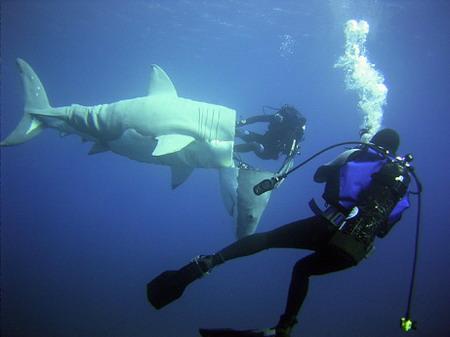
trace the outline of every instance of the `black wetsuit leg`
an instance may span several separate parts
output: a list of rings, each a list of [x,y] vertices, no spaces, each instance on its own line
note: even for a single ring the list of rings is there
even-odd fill
[[[296,317],[305,298],[308,290],[309,277],[313,275],[320,275],[345,269],[354,265],[352,261],[344,255],[335,252],[328,249],[328,243],[336,229],[326,220],[318,216],[314,216],[309,218],[297,221],[267,232],[254,234],[237,241],[229,246],[218,252],[224,261],[240,257],[254,254],[265,249],[274,248],[289,248],[308,249],[316,252],[299,260],[296,264],[293,269],[286,308],[283,316],[289,319]]]
[[[234,144],[234,152],[248,152],[253,151],[256,155],[262,159],[273,159],[275,160],[279,158],[278,141],[269,136],[268,132],[262,135],[251,131],[247,131],[247,134],[239,130],[236,133],[236,137],[240,138],[246,143],[242,144]]]
[[[237,131],[236,136],[242,139],[242,140],[246,142],[242,144],[235,144],[234,147],[234,151],[237,152],[249,152],[253,151],[258,154],[259,147],[263,140],[263,135],[249,131],[248,131],[246,135],[244,132],[238,132]]]
[[[263,141],[264,137],[263,135],[250,131],[243,132],[239,130],[241,132],[236,132],[236,136],[240,138],[247,143],[254,142],[260,143]]]
[[[309,280],[310,276],[321,275],[346,269],[354,266],[354,262],[348,257],[335,251],[320,250],[309,255],[299,260],[295,265],[293,269],[291,279],[285,311],[283,316],[289,318],[296,318],[308,292]]]
[[[256,151],[258,147],[258,144],[254,143],[245,143],[241,144],[235,144],[234,147],[234,151],[240,153],[242,153]]]
[[[240,257],[254,254],[262,250],[272,248],[292,248],[318,250],[326,245],[334,232],[334,228],[324,219],[317,216],[312,217],[301,220],[282,226],[270,231],[261,233],[257,233],[243,238],[226,247],[219,252],[225,261]]]

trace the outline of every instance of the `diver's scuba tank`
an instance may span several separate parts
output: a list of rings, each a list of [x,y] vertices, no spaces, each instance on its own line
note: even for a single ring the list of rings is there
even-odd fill
[[[356,264],[368,254],[373,247],[373,243],[375,236],[384,236],[390,229],[393,225],[388,225],[388,220],[389,216],[399,201],[403,198],[407,191],[411,179],[408,173],[407,164],[407,160],[403,159],[395,159],[387,162],[378,172],[373,174],[371,183],[368,188],[361,192],[356,205],[351,211],[349,216],[341,223],[329,243],[330,246],[339,249],[344,252],[352,258]]]

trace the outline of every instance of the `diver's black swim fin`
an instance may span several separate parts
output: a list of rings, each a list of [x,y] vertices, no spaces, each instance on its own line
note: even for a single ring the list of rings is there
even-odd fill
[[[276,334],[275,329],[253,330],[244,330],[222,329],[199,329],[199,332],[202,337],[275,337]]]
[[[209,270],[205,265],[203,261],[205,257],[198,257],[190,263],[178,270],[174,271],[166,271],[162,273],[147,284],[147,297],[149,301],[156,309],[160,309],[170,303],[181,297],[186,287],[192,282],[206,274]]]

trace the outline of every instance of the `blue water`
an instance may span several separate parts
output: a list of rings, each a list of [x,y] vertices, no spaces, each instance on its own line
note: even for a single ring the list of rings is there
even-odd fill
[[[424,185],[422,230],[416,292],[411,314],[420,324],[415,336],[450,337],[449,205],[449,112],[450,6],[448,1],[277,1],[273,0],[166,1],[1,1],[1,124],[2,140],[16,126],[23,112],[23,92],[14,59],[21,57],[31,64],[42,80],[53,107],[75,103],[91,105],[146,95],[150,64],[157,63],[169,74],[180,96],[228,106],[244,117],[259,113],[263,105],[279,106],[286,103],[296,105],[309,120],[302,159],[333,143],[357,139],[361,116],[357,108],[357,95],[345,89],[343,71],[332,67],[344,50],[343,26],[348,19],[367,19],[371,28],[367,43],[368,57],[384,75],[389,91],[383,125],[397,129],[402,137],[401,152],[414,152],[416,170]],[[172,192],[168,167],[146,165],[109,153],[87,156],[89,147],[74,136],[63,138],[50,129],[24,145],[1,149],[1,335],[7,337],[141,337],[194,337],[198,327],[254,328],[274,325],[283,309],[292,265],[308,252],[297,250],[273,250],[230,262],[191,286],[179,301],[158,312],[146,301],[145,284],[162,270],[179,268],[195,255],[213,252],[234,241],[234,226],[221,201],[216,171],[197,169],[185,184]],[[370,337],[400,336],[399,319],[404,313],[410,276],[417,205],[416,201],[387,239],[378,241],[375,253],[355,269],[314,278],[293,336],[347,336]],[[311,214],[306,204],[311,197],[320,198],[322,187],[311,181],[316,166],[333,157],[334,153],[322,157],[292,176],[274,194],[257,230],[267,230]],[[254,162],[262,168],[277,167],[278,163]]]

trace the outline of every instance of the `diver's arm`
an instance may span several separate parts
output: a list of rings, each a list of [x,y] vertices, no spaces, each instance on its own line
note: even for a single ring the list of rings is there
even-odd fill
[[[360,151],[359,149],[352,149],[343,152],[336,158],[332,161],[319,167],[316,171],[314,177],[314,181],[320,183],[326,182],[331,175],[343,165],[352,157],[356,155],[356,153]]]
[[[331,165],[327,165],[327,164],[319,167],[316,171],[313,178],[315,182],[320,183],[326,182],[333,171],[334,172],[337,168],[338,167]]]
[[[269,123],[274,119],[274,115],[257,115],[255,116],[249,117],[249,118],[238,121],[237,126],[242,126],[259,122],[265,122]]]

